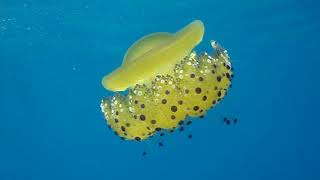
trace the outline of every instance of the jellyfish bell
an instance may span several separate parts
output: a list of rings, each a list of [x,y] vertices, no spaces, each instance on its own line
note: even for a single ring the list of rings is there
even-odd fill
[[[105,88],[112,91],[125,91],[128,87],[132,87],[138,84],[147,84],[158,75],[172,74],[174,66],[182,59],[190,53],[194,47],[201,42],[204,32],[204,27],[202,21],[196,20],[186,26],[175,34],[165,33],[163,32],[150,34],[140,39],[129,48],[124,58],[121,66],[114,71],[103,78],[102,83]]]
[[[138,59],[139,57],[140,56],[146,53],[151,50],[156,48],[161,45],[167,43],[174,38],[174,35],[166,32],[159,32],[155,33],[152,33],[143,37],[138,40],[132,45],[129,48],[124,56],[122,65],[126,64]]]

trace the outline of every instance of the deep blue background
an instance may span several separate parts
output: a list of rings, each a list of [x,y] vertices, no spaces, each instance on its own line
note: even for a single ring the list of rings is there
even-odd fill
[[[319,110],[319,73],[320,47],[319,1],[286,0],[204,1],[193,0],[131,1],[119,0],[112,2],[101,0],[72,0],[68,1],[46,0],[1,0],[0,5],[0,180],[25,179],[43,180],[48,179],[141,179],[193,179],[267,180],[274,179],[320,179],[319,166],[320,161]],[[218,40],[228,51],[233,60],[236,73],[233,86],[227,98],[213,110],[202,120],[197,120],[189,130],[195,136],[191,141],[179,133],[165,138],[165,146],[162,150],[155,146],[155,140],[150,141],[150,155],[146,158],[141,158],[141,153],[148,145],[122,141],[106,128],[99,106],[101,97],[113,95],[101,86],[101,78],[119,65],[126,50],[135,40],[148,33],[159,31],[174,32],[195,19],[201,19],[206,27],[204,42],[196,49],[200,51],[210,50],[208,43],[210,39]],[[221,118],[225,115],[239,117],[239,123],[232,126],[223,125]]]

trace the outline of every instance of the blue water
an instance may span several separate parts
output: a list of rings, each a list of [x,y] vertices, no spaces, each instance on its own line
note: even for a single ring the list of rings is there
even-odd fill
[[[191,0],[175,1],[171,0],[153,1],[141,0],[137,1],[119,0],[112,2],[101,0],[72,0],[68,1],[48,0],[1,0],[0,6],[0,180],[108,179],[113,180],[131,179],[150,180],[188,179],[221,180],[320,179],[319,167],[320,167],[319,102],[320,23],[319,2],[299,0],[255,0],[237,1]],[[210,51],[209,40],[214,39],[221,43],[228,51],[233,61],[235,69],[235,77],[233,87],[226,98],[202,120],[195,121],[189,130],[194,135],[192,140],[187,139],[185,134],[176,133],[165,138],[165,147],[161,149],[156,146],[154,140],[149,142],[148,155],[145,159],[140,155],[148,144],[139,144],[120,140],[106,126],[99,108],[101,97],[113,95],[101,86],[101,78],[119,65],[126,50],[135,40],[148,33],[159,31],[174,32],[195,19],[201,19],[206,27],[205,37],[197,51]],[[238,124],[227,126],[222,121],[222,116],[230,116],[239,118]]]

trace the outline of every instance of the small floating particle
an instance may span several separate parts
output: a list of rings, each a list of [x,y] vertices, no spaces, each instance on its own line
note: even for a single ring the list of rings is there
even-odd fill
[[[238,119],[236,118],[233,120],[235,124],[238,122]]]

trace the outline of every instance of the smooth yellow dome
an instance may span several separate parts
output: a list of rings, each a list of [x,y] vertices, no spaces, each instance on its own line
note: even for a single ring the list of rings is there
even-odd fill
[[[202,22],[197,19],[174,34],[166,33],[165,32],[153,33],[143,37],[131,46],[124,57],[122,65],[114,71],[103,78],[102,83],[105,88],[112,91],[122,91],[137,84],[148,84],[148,82],[152,80],[158,75],[170,74],[175,65],[191,52],[193,48],[201,42],[204,34],[204,26]]]

